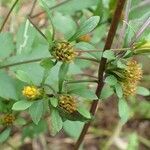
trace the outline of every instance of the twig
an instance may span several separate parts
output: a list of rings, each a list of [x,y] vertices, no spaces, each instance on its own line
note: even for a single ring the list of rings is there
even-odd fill
[[[37,0],[34,0],[33,4],[30,11],[29,16],[31,17],[33,13],[35,6],[37,2]]]
[[[99,63],[99,60],[93,59],[95,58],[91,58],[78,56],[77,55],[76,59],[81,59],[91,61]]]
[[[30,60],[18,62],[10,64],[5,64],[7,65],[0,66],[0,69],[5,69],[3,68],[11,67],[24,64],[32,63],[41,61],[41,60],[45,58],[40,58],[36,59]],[[50,59],[52,59],[51,57]]]
[[[33,23],[30,17],[28,17],[28,19],[30,22],[35,28],[42,36],[46,41],[48,41],[47,37],[43,34],[39,28]]]
[[[103,51],[107,50],[105,49],[110,49],[116,32],[120,18],[125,2],[125,0],[118,0],[117,6],[115,12],[114,16],[112,20],[111,26],[106,40],[105,46]],[[104,83],[103,80],[103,75],[104,73],[107,60],[107,59],[102,57],[102,58],[100,62],[98,73],[98,85],[96,90],[96,94],[99,99]],[[90,122],[88,122],[88,123],[84,125],[83,129],[75,145],[75,146],[74,150],[78,150],[80,146],[83,141],[86,134],[90,125]],[[91,107],[90,111],[93,116],[95,114],[98,103],[98,100],[94,100]]]
[[[87,82],[97,83],[99,81],[95,80],[73,80],[71,81],[67,80],[69,81],[66,80],[65,84],[80,83]]]
[[[90,77],[96,79],[97,79],[97,77],[89,74],[81,73],[82,74],[77,74],[77,76],[83,76]]]
[[[128,20],[129,16],[128,18],[131,6],[131,0],[128,0],[126,4],[125,14],[122,28],[120,34],[120,39],[119,37],[120,41],[119,43],[122,42],[125,36],[125,33],[127,25],[129,18]],[[122,46],[122,43],[121,44]]]
[[[20,0],[16,0],[9,11],[6,17],[3,22],[1,27],[0,28],[0,33],[1,33],[10,15],[14,8],[18,2]]]
[[[69,2],[73,0],[67,0],[54,6],[49,8],[49,10],[52,10],[56,8]],[[42,11],[30,17],[33,18],[37,17],[45,13],[45,11]]]

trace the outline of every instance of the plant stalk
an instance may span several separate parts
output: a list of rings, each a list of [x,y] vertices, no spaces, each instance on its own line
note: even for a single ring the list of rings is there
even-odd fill
[[[16,0],[14,3],[6,16],[6,17],[3,22],[1,27],[0,28],[0,33],[1,33],[10,15],[14,8],[18,2],[20,0]]]
[[[122,13],[125,2],[125,0],[118,0],[116,9],[112,20],[110,28],[106,41],[103,51],[104,52],[106,50],[111,48],[112,43],[115,36],[118,25],[120,20],[121,14]],[[98,83],[97,87],[96,92],[97,97],[99,98],[104,84],[103,80],[103,76],[105,71],[105,67],[106,65],[107,59],[102,57],[99,64],[98,77]],[[89,127],[91,123],[92,122],[88,122],[88,123],[84,125],[83,129],[76,143],[75,144],[74,150],[78,150],[84,139]],[[91,107],[90,111],[92,115],[96,115],[95,114],[98,104],[98,99],[96,100],[94,100]]]

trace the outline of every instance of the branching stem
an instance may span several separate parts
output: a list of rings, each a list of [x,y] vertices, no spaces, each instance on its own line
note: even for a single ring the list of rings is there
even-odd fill
[[[115,12],[114,16],[112,20],[111,25],[106,41],[105,46],[103,51],[104,51],[111,48],[111,47],[114,37],[115,36],[119,21],[120,21],[120,17],[125,3],[125,0],[118,0],[117,6]],[[100,59],[98,74],[98,83],[97,87],[96,92],[97,97],[99,98],[104,84],[103,79],[103,75],[104,73],[107,60],[107,59],[102,57],[101,61]],[[86,134],[90,125],[90,121],[89,123],[85,124],[81,133],[75,145],[75,146],[74,150],[78,150],[83,141]],[[98,100],[94,100],[91,107],[90,111],[92,115],[94,115],[96,111],[98,103]]]

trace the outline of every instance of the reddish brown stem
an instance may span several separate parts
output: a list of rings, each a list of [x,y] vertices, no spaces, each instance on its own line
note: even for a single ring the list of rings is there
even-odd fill
[[[103,50],[104,51],[111,48],[111,47],[114,37],[115,36],[118,25],[121,15],[125,2],[125,0],[118,0],[117,5],[115,12],[115,13],[112,20],[111,25],[106,41],[105,46]],[[103,80],[103,76],[105,71],[105,67],[106,65],[107,59],[102,57],[100,63],[99,62],[98,78],[98,83],[97,87],[96,92],[97,97],[99,98],[104,84]],[[85,124],[81,133],[75,145],[75,146],[74,150],[78,150],[83,141],[85,136],[87,132],[91,122],[90,122],[86,124]],[[98,104],[98,99],[96,100],[94,100],[91,107],[90,111],[92,115],[96,115],[95,114]]]
[[[6,17],[3,22],[1,27],[0,28],[0,33],[1,33],[10,15],[14,8],[18,2],[20,0],[16,0],[12,6]]]

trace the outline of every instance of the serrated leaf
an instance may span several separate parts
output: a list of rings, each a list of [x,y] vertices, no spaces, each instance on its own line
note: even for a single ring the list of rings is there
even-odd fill
[[[129,118],[129,107],[125,99],[119,99],[118,106],[119,115],[121,119],[121,121],[123,124],[127,122]]]
[[[13,52],[15,47],[14,48],[13,37],[11,33],[0,33],[0,46],[1,44],[0,49],[0,58],[4,58],[9,56],[11,52],[12,53]]]
[[[39,100],[35,102],[30,106],[32,107],[29,107],[29,112],[34,123],[37,125],[41,119],[43,114],[44,109],[43,102],[42,100]]]
[[[88,119],[91,119],[91,115],[89,111],[85,108],[83,106],[79,106],[77,110],[78,110],[79,113],[83,116]]]
[[[75,94],[82,97],[88,99],[86,100],[91,100],[98,99],[94,91],[90,90],[87,86],[83,85],[72,85],[71,87],[71,84],[68,88],[68,93]]]
[[[60,67],[58,76],[59,80],[59,92],[63,91],[62,90],[63,83],[65,79],[67,72],[68,72],[69,64],[65,63],[63,63]]]
[[[12,129],[8,128],[6,129],[1,133],[0,134],[0,143],[1,143],[5,142],[8,138],[10,134],[11,130]]]
[[[49,70],[54,66],[54,62],[49,58],[44,58],[46,59],[43,59],[40,63],[41,66],[46,69]]]
[[[106,50],[105,52],[104,50],[103,57],[108,59],[109,60],[114,60],[116,58],[114,52],[110,50]]]
[[[66,120],[63,124],[63,128],[66,133],[70,136],[74,138],[78,138],[82,130],[84,123],[85,122],[75,121]]]
[[[56,135],[62,128],[63,124],[61,116],[59,114],[58,110],[54,108],[52,108],[51,113],[51,129],[52,135]]]
[[[112,88],[110,86],[106,85],[105,85],[102,90],[100,97],[100,99],[105,100],[111,96],[114,92]]]
[[[20,80],[29,84],[33,83],[32,82],[30,79],[30,78],[27,73],[21,70],[18,70],[16,73],[16,77]]]
[[[105,81],[108,85],[112,86],[117,84],[117,78],[115,76],[111,75],[110,75],[106,77]]]
[[[94,16],[92,17],[91,17],[83,23],[81,24],[79,28],[78,28],[76,32],[69,40],[70,42],[73,41],[81,36],[86,34],[92,31],[93,29],[94,31],[94,28],[98,25],[100,18],[99,16]]]
[[[50,102],[53,107],[57,107],[58,105],[58,99],[56,98],[50,98]]]
[[[144,87],[138,86],[136,93],[143,96],[149,96],[150,95],[150,91],[146,88]]]
[[[25,110],[30,107],[30,106],[34,103],[29,101],[23,100],[19,101],[18,101],[15,103],[14,104],[12,108],[12,110],[16,110],[17,111],[21,110]]]
[[[0,71],[0,97],[7,99],[18,99],[18,97],[16,87],[16,81],[12,78],[9,76],[8,75],[6,72],[2,71]]]
[[[121,84],[117,83],[115,86],[115,90],[118,97],[121,98],[122,98],[123,94],[122,88]]]

